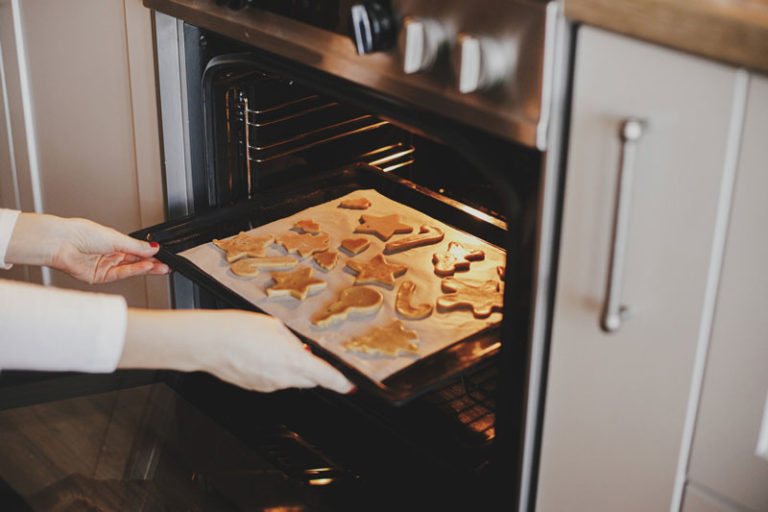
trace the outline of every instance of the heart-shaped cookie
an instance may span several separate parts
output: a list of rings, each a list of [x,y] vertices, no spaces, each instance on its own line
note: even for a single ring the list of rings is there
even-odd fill
[[[354,255],[360,253],[370,246],[370,240],[366,238],[349,238],[341,241],[340,247],[350,254]]]

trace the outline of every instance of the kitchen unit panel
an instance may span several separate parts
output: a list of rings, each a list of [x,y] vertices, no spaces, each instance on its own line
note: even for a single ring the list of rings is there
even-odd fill
[[[577,40],[570,138],[565,179],[565,197],[543,432],[537,510],[652,511],[670,509],[707,285],[735,87],[735,69],[589,27],[581,27]],[[608,294],[609,268],[613,262],[614,302],[629,309],[622,321],[602,319]],[[617,210],[626,212],[626,222],[619,222],[614,245],[612,235]],[[623,194],[617,192],[621,167],[624,171]],[[612,333],[602,329],[601,324],[611,324]],[[636,118],[638,124],[622,124]]]
[[[765,142],[768,131],[768,78],[753,76],[750,83],[745,122],[722,272],[689,469],[689,479],[718,493],[741,506],[751,510],[768,510],[768,275],[764,269],[768,258],[768,239],[765,234],[768,223],[768,204],[764,196],[768,187],[768,147]]]

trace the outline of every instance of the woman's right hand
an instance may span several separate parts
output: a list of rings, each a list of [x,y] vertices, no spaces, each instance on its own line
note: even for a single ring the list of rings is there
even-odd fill
[[[268,315],[232,310],[189,310],[165,311],[129,309],[127,334],[123,352],[118,368],[171,369],[182,371],[206,371],[225,381],[247,389],[266,392],[287,388],[307,388],[320,386],[342,393],[349,393],[354,387],[342,374],[327,362],[311,354],[303,343],[280,321]]]

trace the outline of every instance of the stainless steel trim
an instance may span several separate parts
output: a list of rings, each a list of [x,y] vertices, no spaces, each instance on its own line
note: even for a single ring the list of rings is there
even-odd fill
[[[644,122],[637,119],[628,119],[622,122],[620,130],[621,152],[618,181],[616,190],[615,211],[612,230],[612,236],[604,307],[601,318],[601,328],[607,332],[613,332],[617,330],[628,314],[628,308],[620,304],[620,300],[626,244],[635,161],[636,146],[644,131]]]
[[[251,124],[249,121],[249,101],[247,96],[242,95],[241,98],[244,120],[244,137],[246,160],[247,197],[251,199],[253,191],[252,184],[252,173],[250,153],[251,146],[250,145],[250,128]]]

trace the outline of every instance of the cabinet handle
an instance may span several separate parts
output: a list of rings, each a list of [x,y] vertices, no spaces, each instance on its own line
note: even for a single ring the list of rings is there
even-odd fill
[[[638,119],[628,119],[622,122],[620,129],[621,151],[615,203],[615,209],[612,230],[612,235],[604,306],[601,318],[601,328],[607,332],[614,332],[620,327],[621,323],[628,315],[628,308],[620,304],[620,300],[630,206],[631,192],[635,162],[635,156],[636,146],[644,131],[645,123]]]

